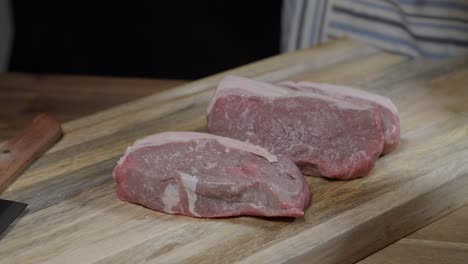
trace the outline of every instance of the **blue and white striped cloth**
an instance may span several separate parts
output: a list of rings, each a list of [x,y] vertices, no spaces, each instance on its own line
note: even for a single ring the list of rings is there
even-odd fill
[[[346,36],[364,41],[386,50],[412,57],[418,57],[441,58],[468,54],[468,0],[462,0],[310,0],[283,0],[281,50],[285,52],[308,47],[339,37]]]

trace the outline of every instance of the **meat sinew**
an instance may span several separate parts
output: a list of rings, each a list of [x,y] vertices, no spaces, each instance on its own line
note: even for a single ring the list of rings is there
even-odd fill
[[[292,88],[282,85],[275,85],[236,76],[227,76],[220,83],[208,108],[207,115],[209,132],[217,135],[229,137],[252,143],[263,147],[274,154],[288,156],[297,164],[306,175],[322,175],[329,178],[348,179],[364,176],[373,168],[375,162],[382,152],[384,144],[384,136],[379,109],[370,103],[360,104],[351,100],[343,100],[322,94]]]
[[[113,171],[113,176],[117,184],[117,195],[121,200],[139,204],[161,212],[207,218],[237,216],[241,215],[295,217],[303,215],[303,209],[309,205],[310,194],[308,185],[297,166],[289,158],[273,155],[263,148],[233,139],[203,133],[189,132],[166,132],[138,140],[133,146],[129,147]]]
[[[330,96],[330,97],[355,103],[361,105],[366,105],[375,106],[380,112],[384,134],[384,145],[383,154],[387,154],[393,151],[398,146],[400,138],[400,129],[398,111],[395,105],[391,101],[391,100],[385,97],[360,90],[349,87],[320,83],[302,82],[284,81],[286,82],[280,82],[279,84],[290,88],[306,92],[310,92]]]

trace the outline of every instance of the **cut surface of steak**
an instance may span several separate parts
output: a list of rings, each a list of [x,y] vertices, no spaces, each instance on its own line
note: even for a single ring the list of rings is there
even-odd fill
[[[398,114],[398,110],[391,100],[385,97],[350,87],[334,85],[322,83],[301,82],[285,81],[277,84],[301,91],[316,93],[347,101],[353,102],[360,105],[368,105],[375,106],[380,112],[384,134],[384,145],[383,154],[387,154],[393,151],[398,146],[400,139],[400,127]]]
[[[315,93],[300,91],[283,86],[270,84],[236,76],[227,76],[221,81],[207,110],[208,130],[213,134],[229,137],[252,143],[263,147],[274,154],[288,156],[299,166],[304,174],[317,176],[322,175],[329,178],[348,179],[364,176],[373,168],[375,162],[382,152],[384,143],[384,137],[379,110],[370,104],[358,104],[354,102],[342,100]]]
[[[121,200],[139,204],[161,212],[197,217],[212,218],[245,215],[275,217],[298,217],[303,215],[303,211],[309,204],[310,196],[309,187],[299,169],[289,158],[273,155],[263,148],[233,139],[203,133],[189,132],[165,132],[139,140],[127,150],[113,171],[113,177],[116,181],[117,195]]]

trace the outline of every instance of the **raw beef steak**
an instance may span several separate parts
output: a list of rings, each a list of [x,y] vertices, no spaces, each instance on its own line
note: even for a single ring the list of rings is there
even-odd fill
[[[301,168],[304,174],[311,175],[322,175],[330,178],[349,179],[367,175],[373,167],[376,160],[382,152],[384,143],[384,137],[379,110],[375,106],[368,104],[360,104],[350,101],[341,100],[320,94],[302,91],[283,86],[266,83],[235,76],[227,76],[221,81],[209,106],[207,115],[209,131],[214,134],[233,138],[252,143],[263,147],[275,154],[288,156]]]
[[[310,195],[308,185],[297,166],[289,158],[273,155],[263,148],[233,139],[203,133],[187,132],[166,132],[139,140],[125,152],[112,174],[117,184],[117,195],[121,200],[139,204],[161,212],[206,218],[236,216],[240,215],[297,217],[303,215],[303,211],[309,204]]]
[[[377,107],[380,113],[382,121],[382,125],[384,133],[384,145],[383,154],[387,154],[393,151],[398,146],[400,138],[400,128],[397,108],[391,101],[391,100],[385,97],[360,90],[349,87],[327,84],[304,82],[299,82],[287,81],[279,83],[279,85],[283,85],[290,88],[302,91],[322,94],[338,99],[353,102],[360,105],[371,105]]]

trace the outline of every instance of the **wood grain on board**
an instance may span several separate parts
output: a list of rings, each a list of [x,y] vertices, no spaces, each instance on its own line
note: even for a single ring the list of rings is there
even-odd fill
[[[64,124],[65,135],[62,140],[13,184],[1,197],[29,203],[29,209],[1,239],[0,262],[22,263],[55,262],[118,263],[147,262],[220,263],[244,262],[273,263],[287,262],[349,263],[361,259],[440,217],[468,203],[468,88],[468,58],[435,61],[425,60],[412,60],[388,54],[360,43],[342,40],[317,47],[271,58],[168,90]],[[116,161],[127,147],[136,139],[149,134],[171,130],[206,131],[206,124],[204,114],[216,83],[228,72],[270,81],[289,79],[328,82],[356,86],[391,98],[399,108],[402,128],[402,143],[396,151],[380,159],[369,177],[351,181],[329,181],[319,178],[308,178],[312,193],[312,205],[307,209],[304,217],[291,221],[246,217],[210,220],[167,215],[116,200],[111,174]]]

